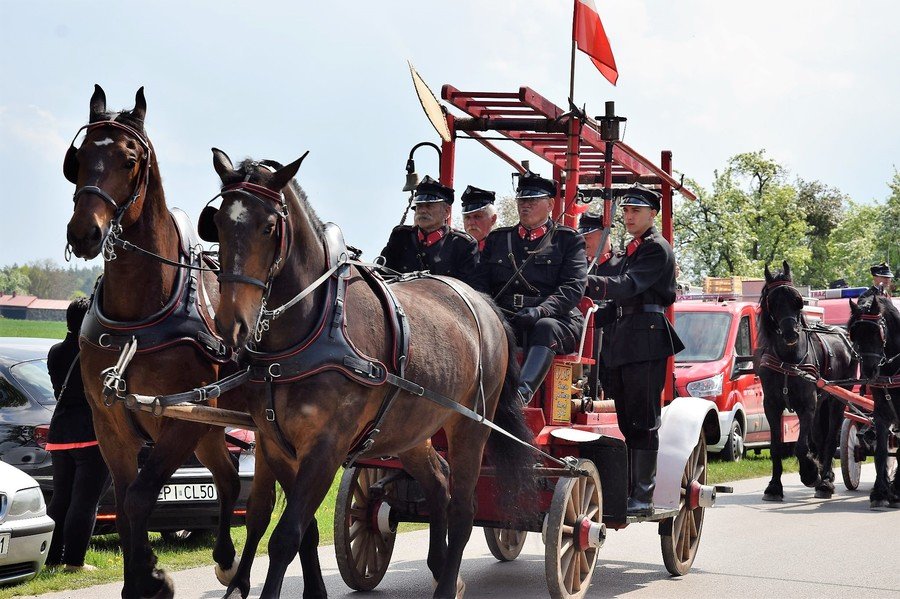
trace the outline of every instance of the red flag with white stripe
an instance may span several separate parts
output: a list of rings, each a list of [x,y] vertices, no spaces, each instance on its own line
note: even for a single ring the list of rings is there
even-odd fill
[[[616,63],[607,37],[593,0],[575,0],[575,10],[573,26],[573,37],[578,49],[589,55],[591,60],[605,78],[615,85],[618,78]]]

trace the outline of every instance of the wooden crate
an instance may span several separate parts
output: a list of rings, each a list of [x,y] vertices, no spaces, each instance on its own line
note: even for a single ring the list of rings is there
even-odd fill
[[[741,295],[742,291],[742,283],[740,277],[706,277],[704,281],[704,294],[728,294]]]

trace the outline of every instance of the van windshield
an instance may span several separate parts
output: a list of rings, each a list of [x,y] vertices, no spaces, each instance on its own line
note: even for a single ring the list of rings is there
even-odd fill
[[[675,311],[675,330],[686,348],[674,356],[676,362],[707,362],[717,360],[723,356],[732,318],[731,314],[707,312],[685,312]]]

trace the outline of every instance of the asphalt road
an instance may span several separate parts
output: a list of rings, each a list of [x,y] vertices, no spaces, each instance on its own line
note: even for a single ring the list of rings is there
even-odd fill
[[[699,551],[691,572],[683,578],[670,577],[663,566],[657,529],[655,524],[637,524],[620,531],[611,531],[601,552],[588,597],[774,597],[808,598],[861,596],[900,598],[900,570],[897,566],[900,547],[900,510],[870,512],[867,496],[875,476],[871,463],[864,466],[860,491],[848,492],[842,486],[831,500],[815,500],[812,489],[803,488],[796,474],[784,476],[786,501],[778,505],[761,501],[765,478],[736,482],[734,495],[720,495],[717,507],[707,510]],[[522,554],[515,562],[499,563],[490,556],[481,529],[475,529],[465,554],[462,575],[467,585],[466,599],[486,598],[545,599],[548,595],[544,579],[543,546],[538,535],[530,534]],[[332,545],[319,548],[330,597],[362,599],[368,597],[397,599],[431,597],[431,577],[426,566],[427,530],[398,536],[390,569],[377,590],[370,593],[351,593],[338,574]],[[211,567],[174,572],[177,597],[210,599],[222,596],[223,589],[216,581]],[[44,595],[40,599],[119,599],[120,584],[109,584],[81,590]],[[283,597],[300,597],[303,590],[298,560],[288,568],[283,590]],[[252,597],[260,593],[268,560],[260,556],[254,568]]]

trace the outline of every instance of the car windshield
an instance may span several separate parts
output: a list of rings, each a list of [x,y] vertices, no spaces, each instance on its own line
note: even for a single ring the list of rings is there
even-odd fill
[[[717,360],[723,356],[732,318],[730,314],[706,312],[687,312],[675,311],[675,330],[686,348],[674,356],[676,362],[707,362]]]
[[[56,402],[53,391],[51,380],[49,375],[45,358],[17,363],[10,368],[10,372],[15,379],[26,392],[36,400],[43,405],[52,405]]]

